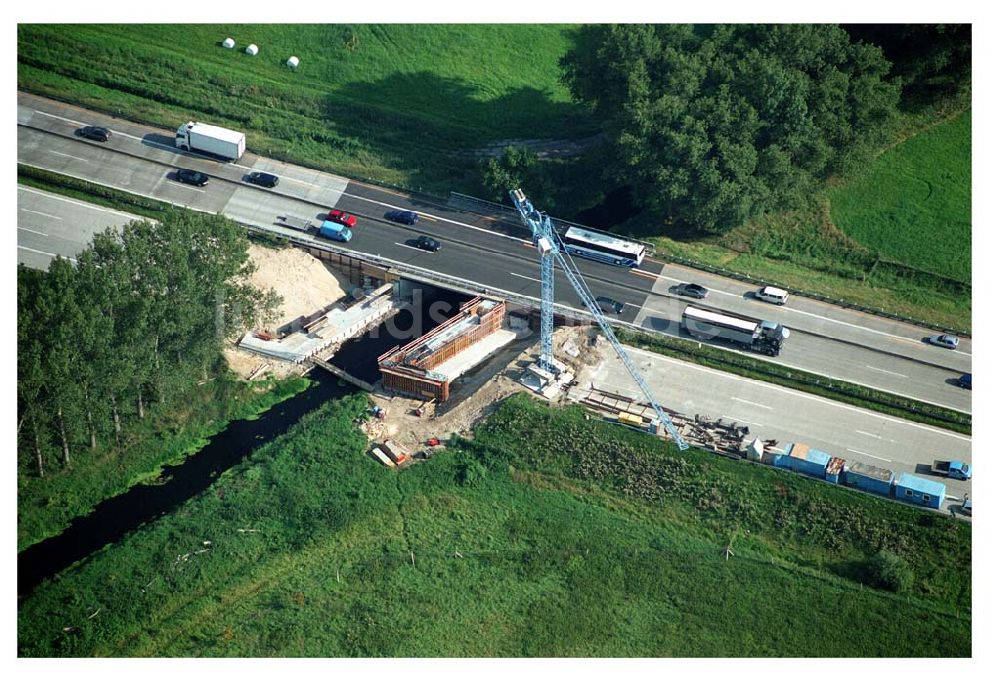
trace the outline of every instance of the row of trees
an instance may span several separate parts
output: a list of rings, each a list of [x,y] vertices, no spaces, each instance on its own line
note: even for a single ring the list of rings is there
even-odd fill
[[[563,59],[564,77],[574,96],[591,107],[603,123],[611,149],[607,162],[612,184],[628,185],[643,210],[665,222],[712,232],[724,231],[761,212],[795,207],[818,181],[857,170],[892,137],[900,86],[888,79],[891,64],[876,45],[852,41],[846,31],[836,25],[599,25],[582,28],[573,49]]]
[[[62,467],[71,466],[76,449],[121,444],[124,429],[145,416],[150,403],[170,404],[184,399],[193,385],[220,367],[222,339],[269,317],[279,300],[273,292],[264,294],[248,283],[252,270],[245,234],[230,220],[177,209],[166,214],[160,222],[137,221],[126,225],[121,233],[111,229],[95,236],[92,246],[79,256],[75,265],[63,258],[54,259],[47,273],[18,267],[18,448],[21,463],[42,477],[56,458]]]

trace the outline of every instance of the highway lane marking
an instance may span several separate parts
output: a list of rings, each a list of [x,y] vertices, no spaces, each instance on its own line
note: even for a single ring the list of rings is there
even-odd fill
[[[18,186],[19,190],[35,194],[49,200],[62,201],[77,206],[118,215],[125,217],[131,220],[141,218],[136,215],[68,198],[32,188],[24,186]],[[115,187],[108,184],[98,184],[110,187]]]
[[[626,302],[623,305],[642,309],[642,306],[640,305],[635,304]]]
[[[18,226],[18,230],[22,230],[28,232],[44,236],[50,236],[46,233],[45,233],[20,226]]]
[[[205,191],[204,189],[192,186],[178,182],[174,181],[169,181],[168,185],[180,187],[199,192],[204,193]]]
[[[652,272],[634,268],[630,272],[634,274],[646,277],[655,280],[659,279],[660,275]]]
[[[49,149],[48,153],[49,152],[58,155],[78,160],[89,163],[89,160],[80,157],[65,153]]]
[[[60,255],[54,253],[38,250],[28,247],[22,245],[18,245],[18,249],[22,249],[54,258]],[[76,263],[77,261],[75,258],[67,256],[62,255],[62,257]]]
[[[752,426],[763,427],[763,424],[730,416],[731,417],[723,417],[726,418],[731,418],[735,421],[739,422],[743,422],[747,424]]]
[[[907,375],[875,367],[868,365],[864,365],[869,369],[892,375],[898,376],[904,378],[909,378],[909,376]]]
[[[20,211],[40,215],[49,218],[58,220],[62,220],[62,217],[34,210],[23,208],[21,208]]]
[[[482,233],[515,241],[521,243],[525,243],[524,238],[515,237],[496,232],[488,229],[482,228],[444,217],[431,215],[420,211],[395,205],[359,195],[348,193],[345,188],[343,195],[359,200],[382,206],[391,209],[413,211],[430,221],[447,223],[466,228]]]
[[[763,408],[770,410],[773,410],[773,407],[761,404],[757,402],[746,400],[735,396],[731,396],[731,399],[751,405]]]
[[[528,280],[541,283],[540,282],[542,281],[538,278],[536,278],[512,272],[510,272],[510,275],[522,278]]]
[[[737,381],[743,384],[776,391],[790,396],[813,401],[836,408],[849,410],[876,419],[915,428],[967,442],[971,441],[971,437],[957,433],[902,419],[895,418],[858,407],[837,402],[809,394],[796,391],[780,386],[714,370],[664,356],[657,353],[651,353],[629,346],[625,350],[635,352],[642,352],[644,356],[672,363],[680,367],[703,372],[720,378]]]
[[[882,439],[882,437],[876,434],[874,434],[859,430],[855,430],[854,432],[874,438],[878,439]]]
[[[403,243],[397,242],[395,242],[396,245],[407,248],[412,249],[419,252],[425,252],[427,251],[417,247]],[[431,252],[426,252],[428,253],[433,253]]]
[[[843,321],[802,310],[786,306],[780,306],[784,310],[791,312],[799,313],[817,319],[831,322],[895,339],[906,341],[920,345],[924,345],[922,340],[897,335],[871,328],[853,324],[849,322]],[[742,293],[734,293],[716,289],[708,288],[710,292],[738,298],[745,298],[746,292]],[[684,281],[664,274],[660,274],[663,279],[680,283]],[[966,353],[959,351],[954,352],[971,357],[971,353]]]
[[[848,452],[859,454],[865,456],[889,463],[895,462],[894,460],[878,456],[850,448],[846,448]]]

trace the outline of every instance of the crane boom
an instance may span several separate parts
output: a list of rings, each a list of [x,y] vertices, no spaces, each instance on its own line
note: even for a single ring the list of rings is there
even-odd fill
[[[519,188],[510,191],[511,198],[521,215],[523,221],[531,228],[534,239],[542,258],[542,354],[540,361],[545,368],[554,371],[552,359],[553,297],[554,286],[553,259],[557,261],[577,294],[596,321],[658,417],[660,423],[670,434],[681,451],[689,447],[658,403],[641,373],[618,340],[576,265],[570,258],[564,255],[561,240],[552,227],[548,215],[536,210]]]

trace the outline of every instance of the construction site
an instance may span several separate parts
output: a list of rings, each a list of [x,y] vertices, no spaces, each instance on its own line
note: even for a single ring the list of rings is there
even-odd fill
[[[233,368],[250,380],[265,373],[302,374],[317,367],[371,394],[371,416],[361,424],[372,443],[372,455],[387,466],[402,467],[444,448],[452,435],[468,436],[476,422],[512,393],[525,390],[551,403],[580,403],[611,423],[680,441],[685,440],[721,453],[742,457],[748,427],[662,409],[649,394],[646,385],[584,287],[576,289],[593,315],[593,323],[555,329],[550,297],[553,253],[575,285],[576,268],[546,242],[552,235],[545,216],[535,212],[521,193],[513,198],[536,233],[543,271],[542,307],[513,307],[503,299],[451,294],[445,318],[420,331],[425,295],[441,291],[334,252],[254,247],[251,253],[258,268],[254,282],[264,290],[272,289],[284,299],[271,325],[246,332],[227,353]],[[620,372],[624,366],[641,390],[638,394],[595,386],[592,376],[607,365]],[[395,319],[406,316],[413,321],[410,333],[396,331]]]

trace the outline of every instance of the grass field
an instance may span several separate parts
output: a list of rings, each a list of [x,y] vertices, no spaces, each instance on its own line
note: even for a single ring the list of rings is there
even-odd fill
[[[882,655],[971,654],[969,525],[763,467],[736,463],[698,451],[677,455],[646,435],[585,419],[581,409],[551,409],[523,395],[507,400],[469,442],[452,441],[450,450],[399,474],[363,456],[365,441],[351,421],[366,405],[358,394],[309,414],[289,433],[220,478],[211,490],[39,588],[19,606],[18,640],[20,656],[461,656]],[[908,593],[891,593],[862,584],[866,551],[891,547],[911,566],[917,582]],[[727,562],[720,552],[728,543],[735,554]]]
[[[837,226],[856,241],[883,257],[971,283],[971,159],[972,147],[971,111],[967,111],[955,119],[937,126],[885,152],[868,173],[830,191],[831,215]]]
[[[19,25],[19,87],[170,128],[192,118],[239,128],[248,134],[248,148],[261,154],[307,163],[346,174],[444,194],[476,185],[478,178],[470,151],[500,140],[515,138],[571,138],[593,133],[598,125],[569,100],[568,90],[558,82],[558,60],[569,44],[568,28],[556,25],[306,25],[204,26],[140,25]],[[219,43],[229,35],[238,42],[235,51],[222,48]],[[284,66],[291,54],[302,59],[296,72]],[[250,41],[261,48],[256,58],[242,53]]]
[[[18,87],[169,129],[192,117],[245,130],[251,150],[267,156],[395,186],[440,195],[481,190],[482,170],[471,152],[507,139],[583,138],[597,131],[600,123],[573,102],[560,79],[559,59],[569,46],[573,27],[552,25],[298,25],[203,26],[135,25],[20,25],[18,29]],[[873,262],[878,256],[961,281],[969,281],[971,253],[970,206],[971,118],[968,114],[943,125],[935,124],[968,104],[956,100],[947,111],[905,115],[900,134],[918,133],[882,156],[870,174],[821,194],[801,212],[773,214],[749,221],[721,238],[692,241],[659,239],[660,250],[795,287],[961,330],[971,329],[971,295],[945,280],[919,279]],[[554,205],[572,217],[574,199],[591,207],[601,183],[595,171],[599,157],[551,166]],[[224,50],[219,42],[228,35],[237,40],[237,50]],[[250,41],[261,46],[256,58],[241,53]],[[283,64],[292,53],[302,64],[294,73]],[[645,235],[642,223],[622,224],[634,234]]]
[[[128,430],[119,449],[100,448],[76,454],[73,469],[50,466],[45,477],[39,478],[27,467],[28,461],[18,471],[18,551],[63,531],[74,518],[90,513],[97,504],[106,499],[123,493],[138,482],[157,476],[162,466],[179,462],[205,445],[208,439],[233,420],[250,418],[305,389],[309,382],[299,377],[273,383],[266,389],[261,389],[262,381],[252,385],[236,381],[217,379],[191,389],[189,407],[167,412],[151,409],[146,421]]]

